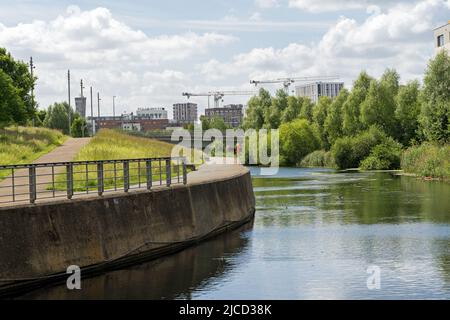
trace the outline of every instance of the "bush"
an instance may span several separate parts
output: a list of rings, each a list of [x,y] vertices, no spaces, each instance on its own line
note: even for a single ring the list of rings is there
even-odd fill
[[[373,126],[370,129],[352,137],[345,137],[337,139],[332,148],[332,157],[338,168],[342,169],[353,168],[358,168],[363,160],[371,156],[379,159],[369,159],[365,165],[370,167],[374,166],[379,167],[390,167],[388,168],[398,167],[399,163],[400,151],[401,145],[396,142],[377,127]],[[388,152],[389,154],[385,156],[383,152]],[[375,149],[378,145],[379,147]]]
[[[300,119],[287,123],[280,125],[280,145],[281,163],[285,165],[296,165],[309,153],[320,148],[320,138],[318,137],[318,133],[310,124],[306,119]]]
[[[323,150],[318,150],[309,154],[305,157],[302,160],[300,164],[303,167],[326,167],[330,168],[335,167],[335,165],[331,152]]]
[[[430,177],[446,179],[450,179],[450,145],[441,145],[429,143],[425,143],[421,145],[412,147],[403,152],[401,159],[401,167],[406,173],[410,173],[425,177]]]
[[[389,136],[385,142],[374,147],[371,152],[370,156],[363,160],[360,165],[361,168],[367,170],[381,170],[398,169],[400,166],[400,158],[402,150],[401,145],[391,138]]]

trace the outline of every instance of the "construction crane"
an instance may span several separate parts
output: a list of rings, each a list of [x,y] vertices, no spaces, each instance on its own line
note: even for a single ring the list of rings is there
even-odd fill
[[[208,97],[208,108],[210,108],[210,96],[214,97],[214,105],[216,108],[219,107],[221,101],[223,102],[224,95],[225,96],[247,96],[254,95],[257,93],[254,91],[209,91],[211,92],[201,93],[190,93],[186,92],[181,94],[189,99],[192,97],[200,96],[204,96]]]
[[[310,77],[294,77],[282,78],[271,80],[252,80],[251,79],[250,84],[255,84],[253,85],[258,86],[260,84],[271,84],[282,83],[285,91],[288,95],[289,93],[289,86],[296,82],[314,81],[333,80],[339,79],[339,76],[312,76]]]

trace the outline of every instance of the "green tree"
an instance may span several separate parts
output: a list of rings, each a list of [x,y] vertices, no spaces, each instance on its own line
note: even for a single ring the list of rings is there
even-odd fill
[[[397,105],[395,113],[395,118],[399,126],[399,130],[396,139],[406,146],[410,145],[411,141],[417,137],[417,132],[419,124],[418,120],[420,112],[420,103],[419,99],[420,89],[420,85],[417,80],[408,83],[407,85],[400,87],[396,100]]]
[[[265,89],[261,88],[258,95],[253,97],[249,100],[243,127],[247,129],[251,128],[256,129],[261,129],[264,125],[266,112],[270,107],[272,103],[272,99],[269,92]]]
[[[399,84],[400,76],[396,70],[394,69],[386,69],[381,78],[380,81],[386,88],[390,93],[392,96],[396,96],[399,90],[400,85]]]
[[[301,106],[303,102],[303,98],[301,97],[289,96],[287,100],[287,108],[283,111],[281,119],[281,122],[284,123],[290,122],[299,117],[300,112],[301,110]]]
[[[346,101],[343,106],[343,130],[344,134],[349,135],[354,135],[364,128],[360,120],[360,108],[361,104],[365,101],[368,90],[369,90],[370,84],[373,79],[367,73],[363,71],[354,83],[353,88],[351,93]]]
[[[280,126],[282,118],[282,113],[287,109],[288,105],[288,95],[284,90],[280,89],[276,91],[276,95],[271,101],[271,106],[265,110],[265,127],[268,129],[276,129]]]
[[[55,103],[48,108],[46,116],[44,120],[44,126],[49,128],[61,130],[65,134],[69,134],[69,111],[71,114],[71,119],[74,119],[73,111],[69,109],[69,105],[65,102],[61,103]]]
[[[87,136],[87,124],[85,119],[81,117],[78,113],[75,113],[74,116],[71,127],[71,133],[73,137],[83,137]]]
[[[310,153],[320,148],[320,143],[319,138],[310,123],[305,119],[298,119],[291,122],[280,125],[280,152],[282,164],[289,165],[297,165],[302,159],[304,157]]]
[[[332,101],[329,97],[324,96],[320,97],[320,98],[318,102],[313,109],[313,120],[316,125],[320,135],[321,141],[322,146],[327,150],[329,149],[330,145],[328,144],[328,140],[326,136],[326,132],[324,126]]]
[[[365,100],[361,105],[361,122],[366,129],[374,124],[391,136],[395,136],[395,118],[394,118],[396,106],[395,101],[395,96],[386,83],[380,82],[376,80],[372,80]]]
[[[328,145],[331,146],[333,145],[337,138],[342,137],[343,133],[342,126],[343,119],[342,118],[342,113],[343,105],[347,99],[349,95],[348,90],[342,89],[337,97],[333,101],[329,109],[324,125],[325,136],[327,137]]]
[[[19,91],[15,86],[10,76],[0,69],[0,127],[13,123],[23,124],[26,119],[26,109],[24,105],[23,100],[20,98]]]
[[[37,79],[36,76],[32,78],[30,73],[28,64],[27,64],[22,61],[18,61],[13,58],[4,48],[0,48],[0,69],[9,76],[12,80],[13,84],[17,89],[17,93],[21,100],[25,108],[25,112],[27,119],[32,119],[35,115],[35,109],[36,105],[31,106],[31,99],[30,92],[32,87],[35,83]]]
[[[312,122],[313,114],[314,103],[312,103],[311,99],[308,98],[304,98],[302,103],[300,112],[299,117],[303,119],[306,119],[307,121]]]
[[[424,87],[422,93],[422,100],[423,102],[421,110],[420,120],[423,132],[426,138],[431,141],[449,142],[450,138],[450,127],[449,123],[450,101],[450,56],[448,52],[444,50],[438,54],[429,62],[424,81]]]

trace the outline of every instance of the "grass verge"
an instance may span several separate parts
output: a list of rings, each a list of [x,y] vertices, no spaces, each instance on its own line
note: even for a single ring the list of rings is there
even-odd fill
[[[5,128],[0,129],[0,165],[6,165],[30,163],[59,146],[68,138],[60,132],[56,130],[43,128],[10,126]],[[0,180],[11,173],[2,170],[0,173]]]
[[[414,146],[408,149],[403,153],[401,161],[401,167],[405,173],[427,178],[435,178],[443,180],[450,180],[450,145],[440,145],[429,143],[425,143],[418,146]]]

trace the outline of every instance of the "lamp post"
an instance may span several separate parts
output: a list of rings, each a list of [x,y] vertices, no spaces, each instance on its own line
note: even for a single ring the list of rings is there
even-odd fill
[[[115,120],[115,100],[116,96],[113,96],[113,120]]]

